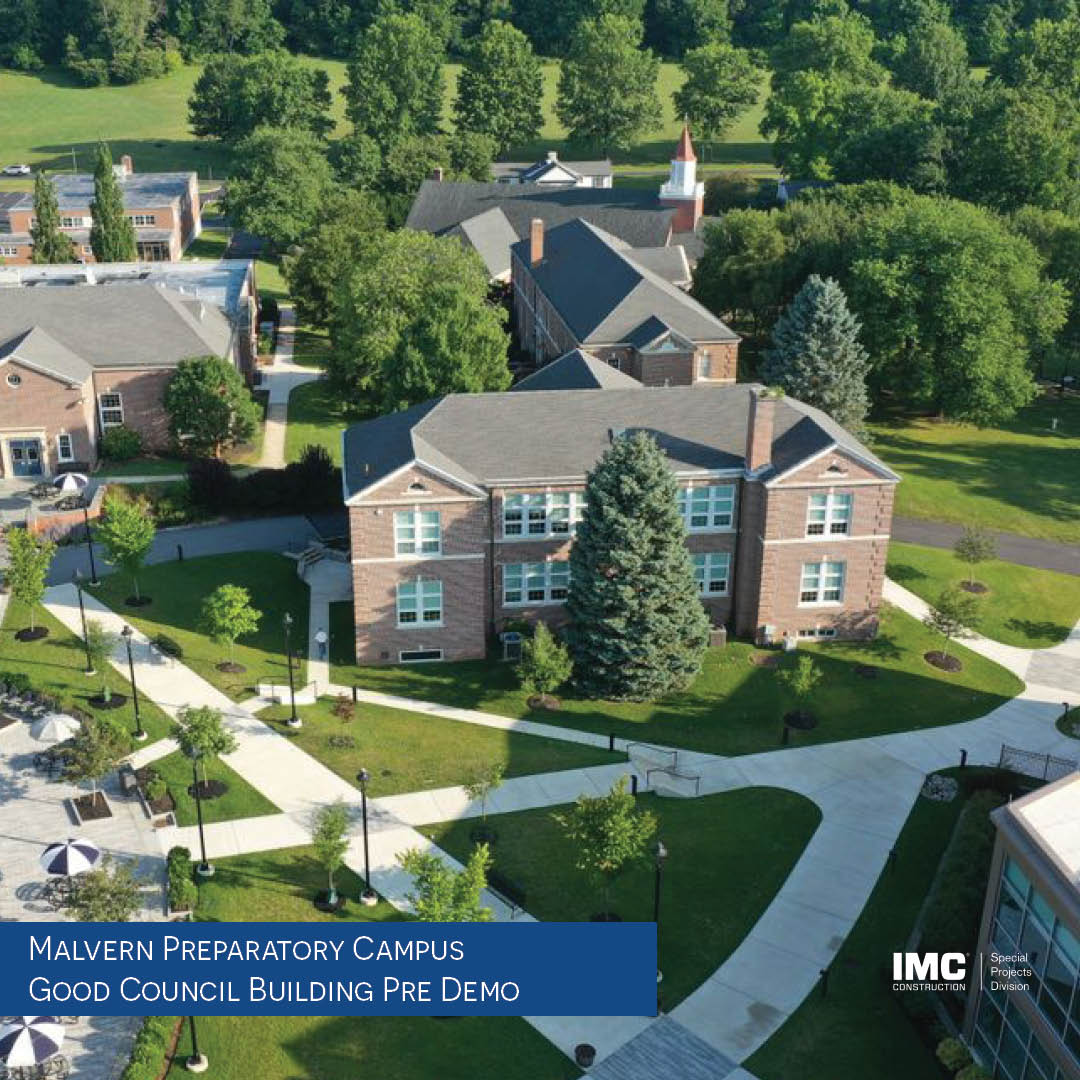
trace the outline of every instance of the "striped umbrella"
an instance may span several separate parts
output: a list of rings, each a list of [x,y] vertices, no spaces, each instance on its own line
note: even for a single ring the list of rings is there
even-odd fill
[[[58,1053],[64,1038],[64,1030],[59,1018],[52,1016],[23,1016],[10,1018],[0,1029],[0,1060],[10,1067],[24,1067],[39,1064]]]
[[[49,743],[55,743],[67,740],[79,732],[81,726],[79,722],[72,717],[59,713],[50,713],[33,723],[30,730],[33,738],[40,742]]]
[[[88,478],[83,474],[72,472],[59,475],[53,482],[53,486],[60,492],[78,492],[83,490],[88,484]]]
[[[48,874],[70,876],[90,870],[100,857],[100,850],[89,840],[70,837],[67,841],[54,843],[48,846],[40,857],[40,864]]]

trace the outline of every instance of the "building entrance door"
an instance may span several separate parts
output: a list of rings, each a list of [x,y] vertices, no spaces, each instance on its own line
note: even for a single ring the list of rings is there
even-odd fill
[[[40,440],[36,439],[11,439],[8,444],[12,466],[13,476],[30,476],[42,474],[43,469]]]

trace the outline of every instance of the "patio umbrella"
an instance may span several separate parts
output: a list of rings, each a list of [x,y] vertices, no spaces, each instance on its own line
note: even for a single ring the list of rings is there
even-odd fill
[[[77,734],[80,729],[80,725],[78,721],[71,717],[61,713],[50,713],[34,722],[31,726],[31,735],[40,742],[51,743],[61,742]]]
[[[49,874],[71,876],[91,869],[100,857],[100,850],[89,840],[77,838],[70,838],[64,842],[59,842],[49,845],[39,858],[40,864]]]
[[[0,1028],[0,1060],[11,1068],[32,1066],[43,1062],[58,1053],[64,1037],[64,1030],[59,1018],[52,1016],[23,1016],[12,1018]]]
[[[53,486],[60,492],[80,492],[88,485],[88,476],[75,472],[68,472],[57,477],[53,482]]]

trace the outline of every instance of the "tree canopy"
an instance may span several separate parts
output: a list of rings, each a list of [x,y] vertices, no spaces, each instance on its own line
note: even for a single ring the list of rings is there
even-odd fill
[[[225,449],[252,440],[261,422],[261,413],[240,373],[231,361],[214,355],[183,359],[177,366],[166,387],[162,402],[169,417],[170,434],[177,443],[198,454],[217,456]]]
[[[103,142],[98,146],[94,174],[94,195],[90,203],[91,218],[90,245],[97,262],[130,262],[136,259],[136,247],[134,226],[125,211],[122,192],[113,170],[112,156],[107,146]]]
[[[717,138],[725,135],[740,115],[757,102],[763,73],[754,63],[748,51],[721,41],[711,41],[686,53],[681,64],[686,79],[673,96],[676,113],[688,119],[693,130],[706,138]]]
[[[102,504],[103,513],[96,523],[95,538],[104,548],[107,561],[120,567],[131,576],[136,602],[140,597],[137,578],[153,543],[156,533],[153,517],[147,505],[141,501],[127,498],[118,492],[108,492]]]

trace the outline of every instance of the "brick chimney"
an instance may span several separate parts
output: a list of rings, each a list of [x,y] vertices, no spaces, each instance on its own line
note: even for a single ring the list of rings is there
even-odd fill
[[[530,224],[530,265],[535,266],[544,259],[544,221],[539,218],[533,218]]]
[[[782,396],[782,392],[771,388],[757,387],[751,389],[746,439],[745,466],[747,472],[755,472],[770,463],[777,403]]]
[[[436,167],[432,170],[431,179],[437,182],[442,182],[444,178],[444,169],[441,167]]]
[[[120,161],[124,171],[125,175],[129,175],[133,174],[133,161],[131,155],[125,154],[121,156]]]

